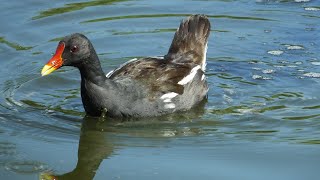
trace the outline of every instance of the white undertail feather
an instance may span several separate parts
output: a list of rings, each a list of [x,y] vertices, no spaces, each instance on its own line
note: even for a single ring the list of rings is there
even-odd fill
[[[172,98],[176,97],[178,94],[174,92],[169,92],[171,93],[167,93],[161,96],[160,99],[162,99],[164,103],[171,103],[172,102]]]
[[[203,72],[205,72],[206,66],[207,65],[206,58],[207,51],[208,45],[208,44],[207,42],[204,50],[204,52],[202,64],[202,68],[201,68]],[[203,74],[201,78],[201,80],[202,82],[205,78],[205,74]]]
[[[178,94],[174,92],[170,92],[168,93],[167,93],[161,96],[160,99],[162,99],[164,103],[166,103],[164,106],[165,109],[172,109],[176,107],[174,103],[172,103],[172,99],[178,95]]]
[[[201,82],[202,81],[205,79],[205,75],[203,74],[201,78]]]
[[[170,104],[166,104],[165,103],[164,108],[168,109],[172,109],[176,107],[174,103],[168,103]]]
[[[167,93],[161,96],[160,99],[171,99],[177,96],[178,94],[174,92],[169,92],[171,93]]]
[[[204,51],[203,60],[202,61],[202,65],[201,69],[204,71],[205,71],[207,63],[206,61],[206,57],[208,45],[208,43],[206,43]]]
[[[200,65],[198,65],[194,67],[190,72],[190,74],[189,74],[183,78],[183,79],[178,82],[178,84],[183,85],[184,85],[191,81],[195,76],[198,70],[201,69]]]

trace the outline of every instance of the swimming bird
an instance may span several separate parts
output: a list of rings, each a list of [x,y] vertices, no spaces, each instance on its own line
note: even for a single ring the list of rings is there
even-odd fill
[[[99,116],[105,114],[111,117],[144,117],[159,116],[176,112],[186,111],[196,106],[206,98],[208,90],[205,74],[207,44],[210,33],[210,22],[205,15],[193,15],[183,20],[175,33],[173,40],[167,54],[162,57],[154,57],[138,58],[132,59],[106,75],[103,71],[97,54],[91,42],[85,35],[78,33],[72,34],[65,37],[59,42],[55,54],[43,68],[41,72],[42,76],[47,75],[63,66],[72,66],[79,69],[81,77],[81,95],[83,106],[87,114],[91,116]]]

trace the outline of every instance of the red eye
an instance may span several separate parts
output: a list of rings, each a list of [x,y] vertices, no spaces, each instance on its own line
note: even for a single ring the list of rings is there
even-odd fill
[[[74,53],[78,51],[78,47],[75,45],[71,47],[70,50],[73,54]]]

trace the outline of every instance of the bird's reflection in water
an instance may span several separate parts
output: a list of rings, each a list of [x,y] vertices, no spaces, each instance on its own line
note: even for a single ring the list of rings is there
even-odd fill
[[[133,120],[123,121],[119,121],[119,119],[99,118],[86,117],[83,119],[79,143],[78,154],[78,161],[74,170],[70,172],[60,175],[56,175],[48,173],[44,173],[40,175],[40,180],[89,180],[93,179],[102,161],[112,155],[113,151],[118,148],[117,145],[121,139],[117,138],[117,144],[114,140],[114,134],[120,134],[124,133],[130,135],[130,137],[134,136],[139,137],[155,137],[155,138],[164,136],[163,130],[173,129],[171,131],[179,132],[179,121],[188,122],[193,119],[199,119],[199,117],[203,115],[205,109],[204,108],[206,101],[204,101],[197,107],[190,111],[183,113],[177,113],[166,116],[156,117],[137,121]],[[163,143],[170,141],[170,139],[164,138]]]
[[[78,161],[76,166],[74,170],[65,174],[59,175],[55,175],[48,173],[44,173],[40,175],[40,179],[43,180],[89,180],[93,179],[97,170],[103,159],[108,158],[112,154],[113,150],[113,145],[108,137],[108,133],[101,131],[98,127],[100,122],[98,118],[93,118],[85,117],[82,124],[81,133],[79,142],[78,153]]]

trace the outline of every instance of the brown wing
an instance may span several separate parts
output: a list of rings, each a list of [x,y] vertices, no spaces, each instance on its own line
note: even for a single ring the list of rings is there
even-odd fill
[[[179,94],[182,94],[184,90],[184,86],[177,83],[189,74],[192,68],[192,64],[187,63],[181,64],[177,63],[173,63],[167,60],[155,58],[143,58],[126,64],[113,72],[109,78],[115,80],[129,77],[138,81],[148,87],[152,94],[159,91],[164,93],[171,92],[175,92]]]

